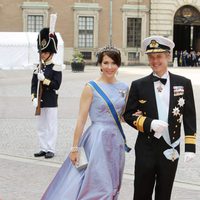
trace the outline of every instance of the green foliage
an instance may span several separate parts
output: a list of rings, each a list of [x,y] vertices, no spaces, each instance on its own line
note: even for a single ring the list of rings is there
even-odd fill
[[[83,58],[83,54],[80,52],[76,50],[74,54],[73,55],[73,59],[72,57],[71,63],[84,63],[85,62]]]

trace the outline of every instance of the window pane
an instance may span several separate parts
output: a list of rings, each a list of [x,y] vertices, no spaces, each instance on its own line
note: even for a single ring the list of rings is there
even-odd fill
[[[94,17],[81,16],[79,17],[78,26],[79,30],[78,45],[80,47],[93,47],[93,40],[94,36],[93,38],[94,30]]]
[[[38,32],[43,28],[44,20],[42,15],[28,15],[27,20],[27,31],[30,32]]]
[[[127,47],[140,47],[141,45],[141,25],[142,19],[140,18],[128,18],[127,21]]]
[[[92,52],[80,52],[83,54],[83,58],[87,60],[91,60],[92,58]]]
[[[83,34],[79,34],[79,47],[84,47],[85,45],[85,35]]]
[[[128,61],[135,61],[139,60],[140,55],[139,52],[128,52]]]

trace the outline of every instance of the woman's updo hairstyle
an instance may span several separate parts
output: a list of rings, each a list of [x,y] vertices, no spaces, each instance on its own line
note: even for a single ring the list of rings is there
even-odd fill
[[[112,45],[108,45],[100,49],[99,50],[97,53],[97,63],[96,63],[97,65],[102,63],[103,59],[104,56],[106,55],[112,59],[119,68],[121,64],[121,54],[119,50],[113,46]]]

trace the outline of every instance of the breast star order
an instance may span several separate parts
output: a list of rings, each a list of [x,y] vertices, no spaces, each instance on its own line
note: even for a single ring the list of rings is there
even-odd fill
[[[180,99],[179,97],[178,104],[180,107],[183,107],[184,103],[185,105],[185,100],[182,96]]]
[[[174,116],[176,116],[180,115],[180,111],[178,107],[173,108],[173,111],[172,112]]]

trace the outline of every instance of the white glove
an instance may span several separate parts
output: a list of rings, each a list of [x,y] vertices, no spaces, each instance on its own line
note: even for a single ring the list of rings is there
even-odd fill
[[[154,133],[154,137],[156,137],[157,139],[161,139],[160,138],[162,135],[162,133],[156,132]]]
[[[166,129],[168,127],[168,123],[165,122],[161,120],[153,120],[151,124],[151,129],[155,131],[154,137],[158,138],[158,139],[162,136],[164,129]]]
[[[38,99],[36,98],[34,98],[32,102],[33,102],[33,105],[36,109],[38,105]]]
[[[193,160],[195,156],[195,153],[191,152],[185,152],[184,158],[184,162],[189,162]]]
[[[45,78],[44,74],[42,73],[44,72],[41,72],[37,74],[37,76],[38,80],[43,81]]]

